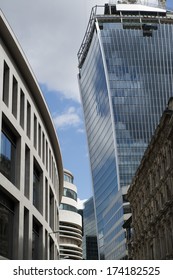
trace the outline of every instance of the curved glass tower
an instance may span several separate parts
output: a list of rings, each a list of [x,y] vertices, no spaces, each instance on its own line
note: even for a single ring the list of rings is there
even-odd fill
[[[93,187],[98,235],[99,253],[101,259],[121,259],[126,258],[127,254],[124,231],[121,226],[128,217],[130,210],[126,198],[126,192],[128,187],[161,116],[167,104],[169,97],[173,95],[173,14],[161,8],[141,5],[117,4],[105,4],[104,8],[97,6],[93,8],[85,36],[78,54],[79,66],[79,83],[84,113],[88,142],[93,183]]]

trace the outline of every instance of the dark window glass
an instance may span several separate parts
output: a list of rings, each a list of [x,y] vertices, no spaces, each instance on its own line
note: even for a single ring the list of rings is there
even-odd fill
[[[34,147],[37,148],[37,119],[35,115],[34,116]]]
[[[53,231],[54,229],[54,196],[52,191],[50,187],[49,203],[49,224],[52,229]]]
[[[33,183],[33,204],[38,210],[39,208],[39,195],[40,179],[40,173],[36,166],[34,165]]]
[[[1,138],[0,157],[0,172],[8,179],[13,183],[15,183],[15,168],[16,150],[16,143],[15,139],[12,140],[7,134],[2,131],[1,134]]]
[[[39,225],[34,221],[33,220],[33,225],[32,240],[32,259],[35,260],[39,259],[39,247],[38,249],[39,241]]]
[[[13,230],[14,210],[14,203],[5,195],[0,190],[0,255],[6,258],[11,259],[12,257],[12,253],[13,235]]]
[[[127,198],[127,197],[126,193],[124,196],[123,194],[123,203],[128,203],[129,202]]]
[[[50,256],[50,260],[54,260],[54,243],[52,238],[50,236],[49,246]]]
[[[72,190],[65,188],[64,189],[64,196],[67,197],[74,199],[76,202],[77,200],[77,194]]]
[[[69,182],[73,184],[73,177],[69,175],[65,174],[64,175],[64,181]]]
[[[12,93],[12,113],[15,117],[16,119],[17,117],[17,109],[18,93],[18,83],[14,76],[13,77]]]
[[[25,108],[25,96],[22,90],[21,89],[20,98],[20,124],[23,129],[24,127],[24,122]]]
[[[7,62],[4,62],[4,66],[3,81],[3,99],[4,103],[8,106],[9,100],[9,68],[7,64],[5,63]]]
[[[123,206],[123,210],[124,214],[125,214],[131,213],[130,203],[129,205],[125,205]]]
[[[30,139],[30,135],[31,123],[31,104],[30,106],[29,102],[27,102],[27,135]]]
[[[76,207],[66,204],[63,204],[63,202],[60,206],[61,211],[62,210],[65,210],[74,212],[78,212],[77,211]]]

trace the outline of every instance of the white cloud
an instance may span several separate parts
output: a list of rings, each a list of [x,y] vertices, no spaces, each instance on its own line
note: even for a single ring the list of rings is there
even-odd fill
[[[58,128],[65,129],[67,127],[71,126],[75,127],[79,126],[82,122],[82,120],[81,120],[77,110],[76,111],[75,107],[71,107],[66,111],[61,114],[59,114],[53,117],[54,123],[57,129]]]
[[[80,200],[80,198],[78,198],[77,201],[77,208],[80,209],[84,209],[84,203],[88,200],[86,199]]]
[[[77,129],[78,134],[79,133],[83,133],[81,134],[85,133],[85,129],[81,128]]]
[[[61,91],[64,97],[70,99],[80,102],[79,92],[77,78],[78,68],[77,53],[81,44],[88,23],[91,7],[106,2],[99,0],[73,0],[75,1],[47,0],[32,0],[28,1],[18,0],[13,1],[1,0],[1,8],[14,31],[30,63],[39,82],[47,85],[49,90]]]

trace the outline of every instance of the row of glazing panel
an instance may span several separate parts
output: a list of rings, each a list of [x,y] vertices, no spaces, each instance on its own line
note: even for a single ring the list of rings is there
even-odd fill
[[[120,182],[121,186],[129,184],[140,161],[146,147],[158,123],[164,109],[166,108],[169,97],[172,96],[173,90],[173,26],[164,24],[160,25],[156,24],[156,28],[150,36],[144,36],[142,30],[124,30],[123,25],[111,24],[104,23],[101,33],[104,48],[104,52],[107,62],[107,68],[109,75],[109,80],[113,106],[117,145],[118,149],[118,158],[120,174]]]
[[[85,120],[88,137],[88,142],[90,154],[90,158],[94,189],[94,196],[96,208],[99,248],[101,258],[104,258],[104,241],[103,237],[104,219],[103,214],[105,210],[118,190],[115,153],[114,150],[114,144],[113,133],[110,110],[109,107],[109,101],[106,81],[102,59],[98,38],[96,33],[95,33],[87,56],[84,64],[80,72],[79,78],[85,116]]]

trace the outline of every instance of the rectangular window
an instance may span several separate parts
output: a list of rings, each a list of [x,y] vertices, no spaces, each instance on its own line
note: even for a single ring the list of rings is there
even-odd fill
[[[43,243],[42,237],[43,233],[42,232],[42,227],[40,223],[34,218],[33,219],[33,223],[32,240],[32,259],[34,260],[38,260],[42,259],[42,241]]]
[[[31,124],[31,106],[29,102],[27,100],[27,135],[30,139]]]
[[[12,259],[12,255],[13,241],[14,238],[13,233],[14,213],[14,204],[8,196],[6,195],[1,191],[0,192],[0,255],[8,259]]]
[[[4,62],[4,66],[3,81],[3,99],[4,103],[8,106],[9,102],[9,68],[5,61]]]
[[[45,162],[45,136],[43,132],[42,137],[42,158],[44,164]]]
[[[23,259],[26,260],[27,260],[29,256],[28,257],[29,249],[29,213],[28,209],[24,208],[24,220],[23,235]]]
[[[51,152],[49,148],[49,176],[51,179]]]
[[[2,130],[1,134],[1,138],[0,157],[0,172],[9,180],[14,184],[15,184],[16,164],[16,139],[14,135],[6,130]]]
[[[41,214],[43,210],[43,175],[41,170],[38,164],[35,159],[34,163],[33,172],[33,204],[37,209]]]
[[[50,214],[49,219],[49,224],[53,231],[54,231],[54,198],[53,193],[50,187],[49,202],[49,216]]]
[[[51,162],[51,177],[53,183],[53,157],[52,155]]]
[[[29,199],[30,195],[30,151],[28,147],[26,145],[25,148],[25,187],[24,192],[25,196]]]
[[[34,146],[36,150],[37,148],[37,119],[34,113]]]
[[[21,89],[20,96],[20,124],[23,129],[24,129],[24,115],[25,107],[24,109],[25,105],[25,97],[23,92]]]
[[[49,243],[49,248],[50,256],[50,260],[54,260],[54,242],[52,238],[50,236]]]
[[[48,143],[46,139],[46,168],[48,172]]]
[[[48,181],[46,177],[45,180],[45,219],[48,223]]]
[[[14,76],[13,77],[12,93],[12,114],[13,114],[16,119],[17,117],[17,109],[18,93],[18,83]]]
[[[39,123],[38,128],[38,151],[40,158],[41,156],[41,127]]]
[[[46,229],[45,231],[45,258],[47,261],[48,257],[48,233]]]

